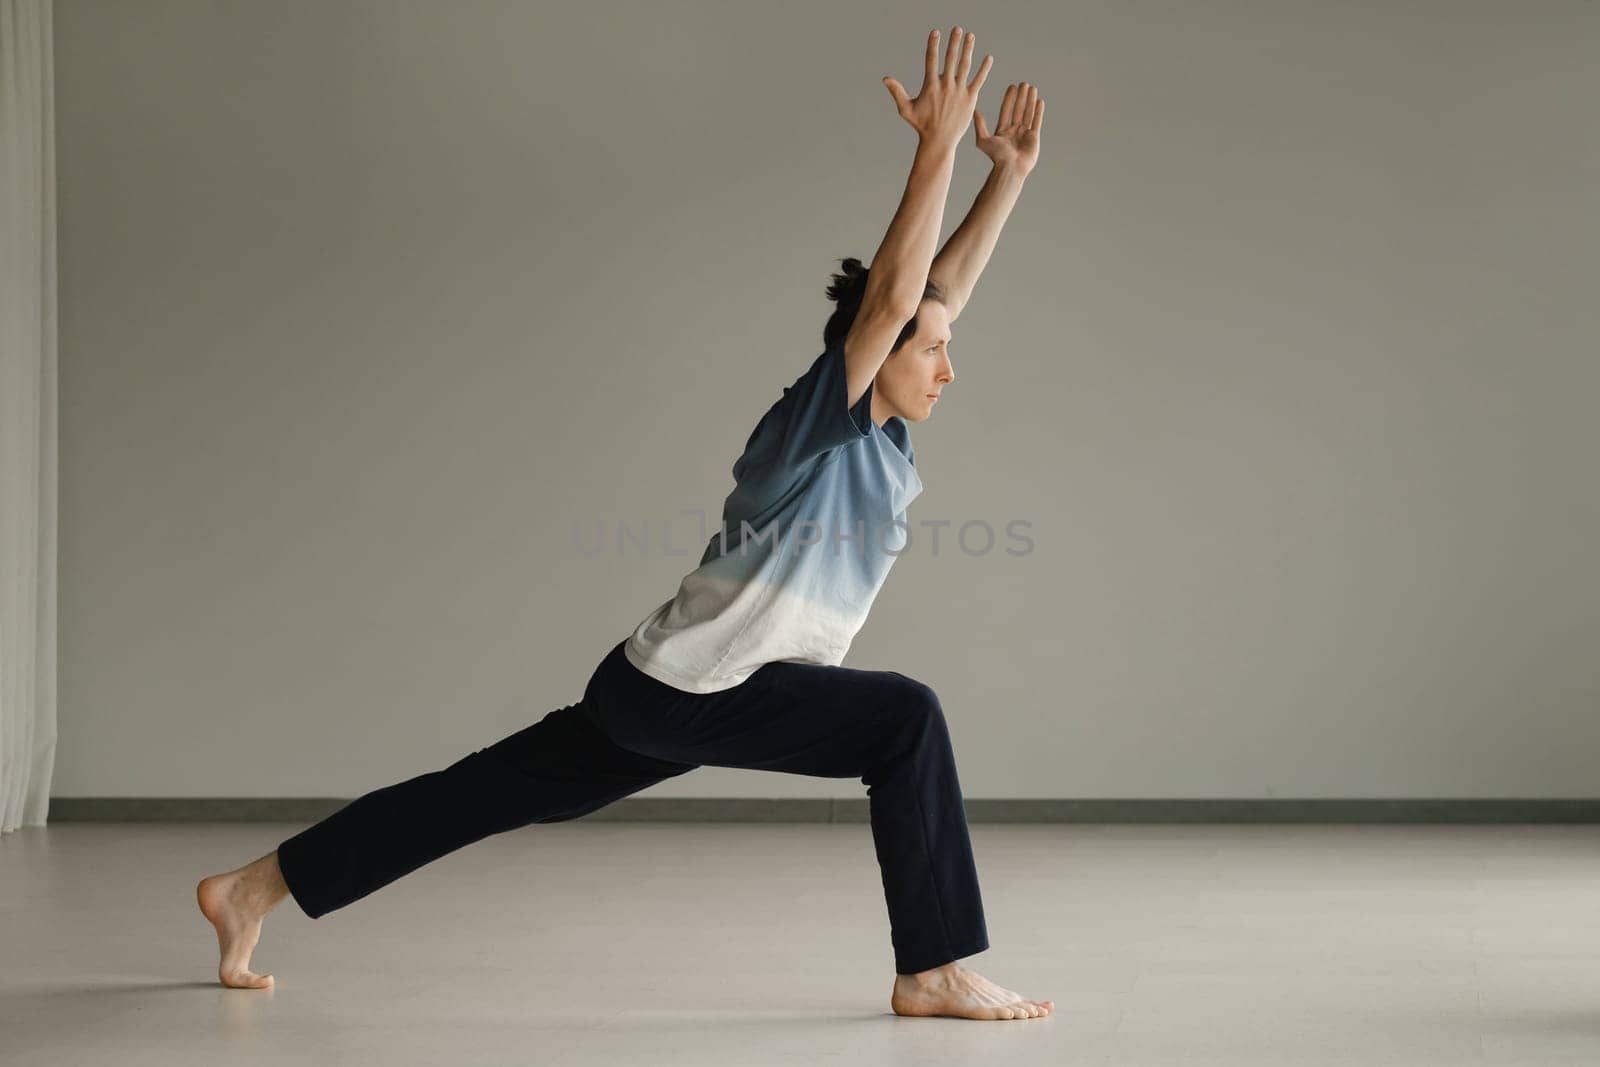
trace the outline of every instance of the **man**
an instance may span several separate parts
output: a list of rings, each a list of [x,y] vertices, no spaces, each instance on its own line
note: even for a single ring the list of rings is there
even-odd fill
[[[928,37],[923,88],[913,100],[892,76],[883,82],[919,141],[905,195],[869,271],[850,258],[827,292],[837,306],[824,332],[825,351],[761,417],[733,470],[736,486],[725,502],[722,526],[676,594],[648,616],[594,671],[581,701],[447,767],[367,794],[247,866],[199,882],[198,904],[219,933],[223,984],[260,989],[274,980],[247,969],[265,914],[289,894],[312,919],[352,902],[438,857],[495,832],[578,817],[669,777],[710,765],[862,779],[868,788],[873,836],[889,911],[896,970],[890,1005],[900,1015],[1011,1019],[1049,1016],[1054,1002],[1023,998],[955,962],[990,947],[949,733],[933,689],[898,672],[856,670],[839,665],[906,538],[905,507],[922,491],[906,424],[926,420],[953,377],[948,332],[974,287],[1037,155],[1044,103],[1028,83],[1008,87],[993,134],[978,113],[976,144],[995,164],[976,204],[937,257],[933,257],[955,158],[993,57],[968,81],[975,38],[957,26],[939,72],[937,29]]]

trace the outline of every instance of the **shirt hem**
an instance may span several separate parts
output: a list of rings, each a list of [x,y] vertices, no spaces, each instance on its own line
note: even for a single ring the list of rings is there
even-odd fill
[[[703,680],[691,679],[676,674],[646,660],[636,652],[630,640],[624,644],[624,656],[631,665],[648,677],[682,691],[699,694],[723,691],[741,684],[744,679],[736,679],[725,682],[707,682]]]

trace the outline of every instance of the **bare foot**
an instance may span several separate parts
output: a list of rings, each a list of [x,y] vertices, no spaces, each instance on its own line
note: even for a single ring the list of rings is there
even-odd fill
[[[1035,1018],[1047,1016],[1053,1011],[1053,1000],[1031,1000],[997,985],[981,975],[954,963],[913,975],[897,974],[891,998],[892,1011],[901,1016],[948,1016],[986,1020]]]
[[[196,887],[199,908],[217,932],[221,955],[218,975],[223,985],[234,988],[268,988],[274,985],[273,975],[259,975],[249,970],[250,956],[260,936],[263,918],[287,893],[275,852],[234,871],[205,878]]]

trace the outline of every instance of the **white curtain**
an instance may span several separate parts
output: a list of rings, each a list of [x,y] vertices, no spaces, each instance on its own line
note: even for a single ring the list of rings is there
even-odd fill
[[[56,743],[57,371],[55,185],[51,0],[0,0],[0,833],[46,822]]]

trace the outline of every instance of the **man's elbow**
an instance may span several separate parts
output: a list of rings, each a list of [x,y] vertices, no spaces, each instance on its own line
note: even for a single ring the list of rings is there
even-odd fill
[[[968,300],[969,292],[963,287],[956,284],[950,279],[934,274],[929,277],[930,286],[936,289],[938,294],[936,298],[947,309],[949,320],[954,321]]]
[[[902,324],[914,317],[927,290],[927,282],[925,277],[918,278],[914,285],[901,276],[885,275],[878,286],[872,283],[880,281],[877,275],[869,275],[868,287],[862,298],[861,313],[871,313],[886,319],[898,317]]]

